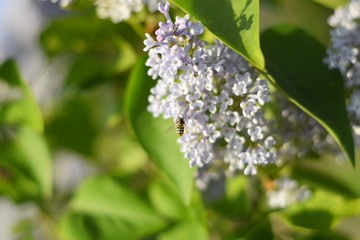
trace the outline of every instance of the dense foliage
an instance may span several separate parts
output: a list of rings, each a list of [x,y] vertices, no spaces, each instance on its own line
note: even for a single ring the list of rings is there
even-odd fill
[[[165,1],[147,0],[63,0],[59,3],[58,15],[50,17],[38,37],[45,60],[53,75],[42,80],[48,97],[43,101],[33,93],[32,84],[24,78],[15,60],[7,59],[0,68],[0,209],[6,209],[13,220],[11,234],[5,235],[9,239],[107,240],[120,239],[198,240],[269,239],[322,239],[343,240],[360,238],[358,226],[360,213],[360,175],[355,153],[360,142],[360,37],[360,1],[353,0],[349,3],[344,0],[228,0],[173,0],[169,6]],[[179,134],[179,118],[183,119],[184,133]],[[39,8],[50,1],[33,1]]]

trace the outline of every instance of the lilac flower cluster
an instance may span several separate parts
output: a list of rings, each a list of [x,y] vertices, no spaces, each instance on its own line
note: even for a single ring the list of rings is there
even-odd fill
[[[310,198],[312,194],[311,190],[305,185],[299,186],[297,181],[286,176],[281,178],[274,180],[274,188],[267,192],[267,200],[269,207],[274,208],[285,208],[294,203],[298,202],[302,202]]]
[[[334,14],[328,20],[329,25],[333,28],[330,32],[331,36],[330,46],[327,51],[327,57],[325,61],[329,66],[331,68],[340,70],[345,80],[346,91],[349,93],[347,101],[347,106],[351,121],[352,121],[354,133],[358,144],[360,143],[360,36],[360,0],[351,0],[348,4],[335,10]]]
[[[148,74],[154,79],[158,79],[155,87],[151,89],[148,110],[156,117],[162,114],[164,118],[172,118],[175,122],[178,117],[185,119],[185,132],[178,141],[181,146],[181,151],[185,153],[185,157],[190,159],[190,166],[203,167],[210,164],[219,159],[231,171],[239,170],[246,174],[257,174],[256,166],[274,162],[276,154],[274,147],[275,140],[271,135],[269,121],[264,118],[263,105],[270,100],[267,82],[259,78],[258,74],[243,57],[229,48],[223,43],[216,40],[212,46],[198,37],[205,31],[201,22],[193,22],[188,15],[184,17],[176,17],[175,22],[170,18],[169,11],[170,6],[168,2],[165,4],[159,4],[159,11],[165,15],[167,22],[161,22],[156,32],[156,40],[147,33],[144,51],[148,51],[149,58],[145,64],[150,67]]]
[[[95,0],[96,9],[97,13],[100,18],[109,18],[115,23],[117,23],[130,18],[133,12],[137,12],[143,9],[144,5],[147,5],[149,11],[152,12],[156,11],[158,3],[165,1],[163,0]]]
[[[96,0],[95,2],[97,15],[101,18],[110,18],[112,22],[117,23],[130,18],[130,17],[133,12],[137,12],[141,10],[143,7],[142,1],[140,0]]]
[[[145,4],[150,12],[156,11],[158,3],[165,1],[163,0],[95,0],[94,3],[96,7],[96,11],[99,18],[110,18],[112,22],[117,23],[126,20],[130,18],[133,12],[138,12],[142,10]],[[50,0],[54,3],[60,1],[60,6],[64,8],[71,4],[75,0]]]

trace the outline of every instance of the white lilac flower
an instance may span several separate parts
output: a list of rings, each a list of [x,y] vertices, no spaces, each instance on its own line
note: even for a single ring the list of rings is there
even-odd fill
[[[143,4],[141,0],[97,0],[95,1],[96,7],[96,11],[99,18],[109,18],[115,23],[117,23],[130,18],[132,12],[136,12],[140,11],[143,7]]]
[[[143,3],[146,4],[149,11],[149,12],[153,12],[157,11],[158,5],[159,3],[163,3],[166,1],[164,0],[142,0]]]
[[[355,138],[355,143],[358,145],[360,145],[360,130],[359,132],[360,126],[360,88],[357,88],[352,91],[350,96],[348,100],[347,109],[349,113],[350,117],[350,118],[352,121],[352,126]]]
[[[299,202],[303,202],[311,197],[312,193],[306,185],[300,186],[297,181],[288,177],[284,177],[279,179],[274,180],[274,188],[268,191],[267,192],[267,202],[269,207],[274,208],[285,208],[294,203]]]
[[[182,18],[177,16],[174,22],[169,15],[169,2],[159,5],[159,11],[165,15],[167,21],[159,23],[159,27],[156,31],[156,40],[146,33],[145,47],[143,51],[148,51],[149,57],[145,64],[150,67],[148,73],[158,83],[151,90],[148,110],[156,117],[162,114],[166,118],[171,118],[175,121],[180,117],[185,120],[185,131],[178,141],[181,146],[181,151],[185,153],[185,157],[190,159],[190,166],[204,167],[214,165],[215,161],[221,160],[224,166],[231,171],[239,171],[248,174],[257,174],[257,165],[265,165],[275,161],[276,154],[273,148],[275,141],[268,127],[269,121],[265,119],[262,105],[270,100],[269,89],[265,80],[261,80],[258,74],[243,57],[218,40],[212,46],[198,38],[205,31],[201,22],[193,22],[188,15]],[[203,171],[202,175],[204,179],[208,179]]]
[[[360,144],[360,136],[356,130],[360,125],[360,110],[359,106],[360,92],[360,47],[360,0],[351,0],[348,4],[335,10],[334,14],[327,20],[332,29],[330,32],[331,37],[330,41],[330,45],[327,51],[327,56],[325,61],[330,68],[338,69],[341,73],[345,81],[346,92],[348,93],[347,97],[348,103],[348,110],[353,129],[354,129],[354,134],[357,139],[357,143]]]
[[[164,3],[166,0],[95,0],[96,11],[99,18],[110,18],[112,22],[117,23],[126,20],[130,18],[133,12],[138,12],[143,9],[144,5],[146,5],[149,12],[155,12],[157,9],[159,3]],[[60,2],[60,7],[65,8],[71,3],[77,0],[49,0],[54,3]]]
[[[350,96],[349,103],[347,107],[348,111],[353,114],[356,119],[360,119],[360,89],[355,89]]]
[[[1,210],[0,219],[0,227],[1,239],[12,240],[20,239],[19,232],[14,231],[19,224],[26,219],[31,219],[34,225],[39,223],[38,219],[36,215],[38,214],[38,209],[35,204],[31,203],[27,203],[17,204],[5,197],[0,197],[0,212]],[[42,228],[42,226],[38,225],[38,229]],[[31,238],[36,236],[26,236]]]

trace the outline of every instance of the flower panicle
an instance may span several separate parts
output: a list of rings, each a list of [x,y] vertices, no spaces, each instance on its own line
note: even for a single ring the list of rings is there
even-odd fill
[[[185,157],[190,159],[188,164],[192,167],[197,166],[201,168],[208,166],[219,160],[226,166],[226,171],[239,171],[245,174],[257,174],[257,165],[264,165],[274,162],[276,157],[275,138],[271,136],[270,123],[264,116],[263,105],[270,100],[269,88],[266,81],[261,79],[255,69],[240,55],[218,40],[211,44],[200,39],[200,35],[204,32],[204,27],[201,22],[191,21],[189,16],[179,17],[174,21],[169,16],[169,3],[159,4],[159,11],[165,15],[167,22],[161,22],[155,33],[155,39],[146,33],[145,47],[144,51],[148,52],[149,57],[145,63],[149,68],[148,74],[158,82],[150,91],[148,110],[156,117],[161,115],[165,118],[172,118],[175,122],[180,116],[185,122],[185,132],[178,140]]]

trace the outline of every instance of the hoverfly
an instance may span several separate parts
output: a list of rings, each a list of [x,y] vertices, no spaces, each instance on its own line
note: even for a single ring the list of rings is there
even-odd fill
[[[185,123],[185,119],[181,117],[178,117],[175,122],[176,123],[172,125],[165,131],[168,132],[169,130],[170,129],[176,125],[176,130],[177,134],[181,137],[183,135],[185,127],[184,128]]]
[[[184,118],[178,117],[176,121],[177,133],[180,137],[183,135],[184,131],[184,126],[185,122]]]

